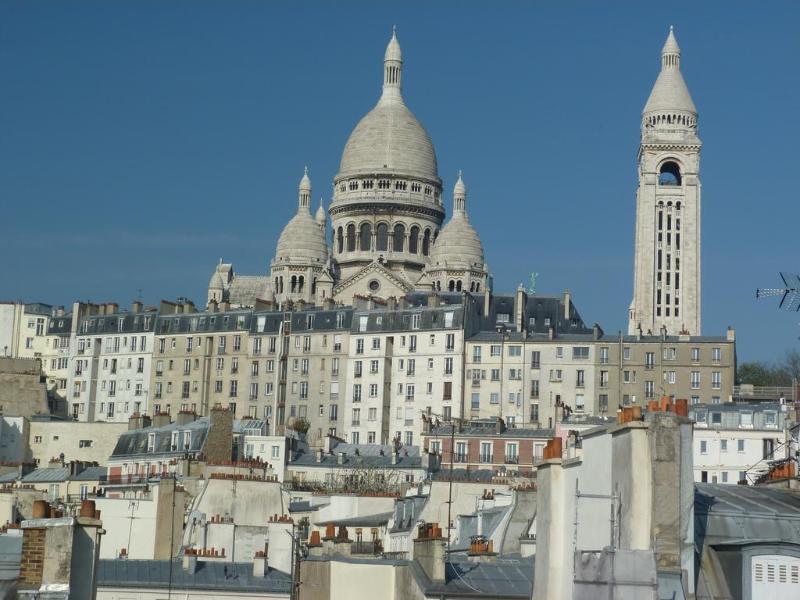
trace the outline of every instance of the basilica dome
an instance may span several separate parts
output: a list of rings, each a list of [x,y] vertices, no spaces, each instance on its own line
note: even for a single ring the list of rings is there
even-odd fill
[[[401,50],[394,33],[385,53],[385,71],[383,92],[377,104],[356,126],[346,143],[340,163],[338,178],[362,174],[389,173],[418,177],[439,182],[436,154],[430,137],[422,125],[406,106],[402,97],[400,85],[402,62]]]
[[[446,267],[452,269],[484,269],[484,251],[480,238],[468,219],[465,206],[466,194],[466,189],[460,174],[454,189],[454,208],[453,215],[450,220],[441,231],[433,247],[431,255],[431,269]]]
[[[284,261],[288,262],[313,264],[326,262],[328,257],[328,249],[324,230],[312,216],[310,212],[311,184],[306,170],[299,186],[299,200],[297,212],[283,229],[278,241],[275,256],[276,262]]]

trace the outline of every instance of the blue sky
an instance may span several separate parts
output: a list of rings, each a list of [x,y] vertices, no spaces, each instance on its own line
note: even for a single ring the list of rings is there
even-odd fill
[[[308,163],[316,199],[328,199],[347,135],[380,94],[382,55],[394,23],[404,52],[404,93],[408,104],[432,135],[448,200],[458,169],[465,171],[470,218],[482,237],[497,290],[510,291],[538,271],[540,291],[557,293],[569,287],[586,322],[599,322],[608,333],[624,328],[632,284],[634,200],[640,113],[659,69],[659,53],[670,24],[676,27],[684,74],[700,114],[703,197],[703,333],[722,335],[729,324],[737,328],[739,360],[771,359],[798,345],[800,315],[778,311],[775,302],[755,301],[755,287],[777,284],[779,270],[800,271],[794,240],[800,213],[796,141],[800,138],[797,99],[800,94],[800,6],[793,2],[614,3],[608,7],[592,2],[427,3],[129,2],[3,2],[0,7],[0,234],[5,250],[0,269],[0,298],[66,304],[78,298],[127,304],[141,292],[146,303],[186,295],[203,304],[209,277],[220,256],[244,274],[266,273],[281,228],[295,211],[297,182]]]

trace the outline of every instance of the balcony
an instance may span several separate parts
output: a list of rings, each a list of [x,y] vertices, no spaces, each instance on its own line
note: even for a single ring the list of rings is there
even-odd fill
[[[356,420],[355,419],[351,421],[351,426],[355,427],[359,427],[360,425],[360,419]]]
[[[351,545],[351,555],[365,555],[378,556],[383,553],[383,547],[380,540],[374,540],[372,541],[357,541]]]
[[[519,460],[519,459],[518,455],[507,455],[509,456],[505,456],[504,463],[507,464],[518,464]]]
[[[480,462],[483,463],[492,463],[493,461],[493,456],[490,454],[481,454],[479,458]]]

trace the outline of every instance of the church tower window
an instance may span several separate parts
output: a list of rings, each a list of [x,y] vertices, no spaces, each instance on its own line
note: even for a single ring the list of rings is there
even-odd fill
[[[360,250],[365,251],[369,251],[371,248],[372,231],[370,223],[363,223],[360,228]]]

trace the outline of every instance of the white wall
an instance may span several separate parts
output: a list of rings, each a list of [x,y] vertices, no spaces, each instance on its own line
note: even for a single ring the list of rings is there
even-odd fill
[[[155,550],[155,536],[158,495],[155,490],[151,493],[152,499],[96,498],[96,508],[100,510],[103,524],[106,534],[101,537],[100,554],[101,559],[110,559],[117,558],[121,549],[126,548],[129,559],[153,559]]]
[[[723,429],[705,428],[695,426],[693,447],[694,467],[694,481],[701,482],[703,472],[707,472],[707,482],[737,484],[741,471],[746,471],[761,461],[763,457],[763,439],[773,439],[777,458],[785,456],[785,451],[778,450],[778,446],[786,439],[785,431],[777,429],[773,430]],[[741,439],[744,443],[744,451],[740,452],[737,447]],[[727,441],[727,450],[722,449],[722,441]],[[705,441],[705,453],[701,450]],[[761,466],[766,466],[762,461]]]

